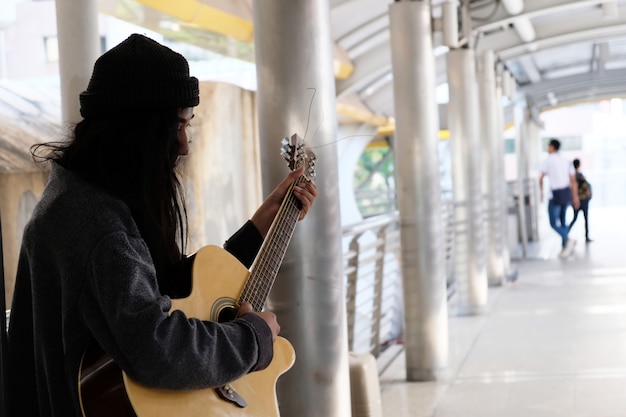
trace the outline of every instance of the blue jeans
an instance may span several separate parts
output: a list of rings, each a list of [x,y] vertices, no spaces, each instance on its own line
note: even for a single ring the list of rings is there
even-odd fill
[[[569,226],[570,230],[576,221],[579,213],[581,211],[582,211],[584,216],[585,226],[585,236],[588,241],[589,237],[588,216],[589,199],[584,199],[586,200],[580,200],[580,205],[579,209],[575,210],[574,211],[574,216]]]
[[[565,221],[565,215],[567,208],[569,204],[558,204],[554,203],[553,199],[550,199],[548,203],[548,210],[550,225],[561,237],[562,241],[562,247],[564,248],[567,243],[569,228]]]

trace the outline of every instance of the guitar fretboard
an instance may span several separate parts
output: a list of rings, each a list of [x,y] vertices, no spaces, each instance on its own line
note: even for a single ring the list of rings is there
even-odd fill
[[[304,178],[300,177],[290,188],[268,232],[264,242],[251,268],[251,273],[238,301],[239,305],[245,301],[250,302],[255,311],[261,311],[268,297],[293,234],[300,215],[301,204],[293,194],[294,185]]]

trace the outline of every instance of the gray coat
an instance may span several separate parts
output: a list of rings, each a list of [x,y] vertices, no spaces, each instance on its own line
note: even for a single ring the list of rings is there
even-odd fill
[[[55,164],[46,188],[25,230],[20,254],[9,329],[10,408],[15,416],[80,416],[77,376],[83,351],[95,340],[132,379],[151,386],[172,389],[195,389],[221,385],[252,371],[265,368],[272,358],[271,330],[259,316],[250,314],[228,323],[220,324],[189,318],[179,311],[169,314],[172,299],[160,293],[151,256],[125,204]],[[246,264],[252,262],[263,240],[259,233],[249,221],[224,246]]]

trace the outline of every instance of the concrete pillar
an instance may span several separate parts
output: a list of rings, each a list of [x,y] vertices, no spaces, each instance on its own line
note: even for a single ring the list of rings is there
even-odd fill
[[[537,237],[537,232],[536,227],[537,223],[536,208],[536,197],[535,193],[537,188],[538,178],[533,175],[533,172],[536,171],[536,157],[538,156],[535,147],[537,146],[539,133],[538,128],[531,115],[531,108],[527,108],[525,112],[524,125],[525,140],[524,153],[524,190],[527,197],[525,201],[526,208],[527,238],[529,242],[535,241]]]
[[[527,118],[528,146],[526,150],[527,171],[527,188],[529,195],[529,241],[539,241],[538,224],[538,207],[540,199],[538,182],[540,167],[541,143],[541,127],[532,117]]]
[[[538,180],[540,169],[540,164],[541,162],[540,158],[542,150],[541,135],[541,126],[539,125],[533,120],[529,118],[528,122],[529,142],[527,159],[528,165],[527,171],[529,178]]]
[[[482,191],[486,201],[487,263],[487,275],[489,284],[496,286],[502,285],[506,275],[501,245],[505,242],[502,238],[503,228],[502,204],[504,200],[502,195],[503,189],[501,185],[504,179],[500,174],[500,166],[503,162],[502,157],[499,153],[499,141],[502,141],[502,135],[499,129],[498,111],[502,111],[496,93],[496,84],[494,54],[491,49],[483,53],[478,62],[480,67],[479,77],[480,91],[480,119],[482,128],[481,145]]]
[[[411,381],[437,380],[446,376],[448,363],[448,322],[443,219],[441,213],[441,197],[438,146],[438,109],[435,97],[436,78],[432,39],[430,2],[425,1],[392,2],[389,9],[394,95],[396,114],[396,132],[393,144],[394,149],[401,234],[403,286],[404,290],[406,366],[407,379]]]
[[[496,94],[496,105],[495,107],[497,119],[497,157],[498,165],[496,177],[500,179],[499,187],[501,199],[501,212],[500,212],[502,228],[501,239],[501,256],[505,273],[506,273],[507,279],[512,276],[511,256],[509,248],[509,238],[508,215],[509,203],[508,188],[505,176],[505,170],[504,159],[505,155],[503,134],[504,130],[504,107],[502,102],[503,96],[502,76],[497,73]]]
[[[481,314],[486,307],[488,287],[485,258],[486,238],[484,231],[484,210],[481,190],[480,149],[480,135],[484,133],[479,127],[479,119],[478,108],[479,104],[474,51],[470,49],[456,49],[447,53],[447,70],[450,95],[448,115],[451,145],[456,230],[455,235],[455,273],[457,282],[458,304],[458,314],[463,315]]]
[[[527,150],[528,145],[527,140],[527,130],[528,126],[526,122],[527,116],[526,117],[527,110],[525,104],[520,103],[516,103],[514,109],[515,137],[516,146],[517,166],[518,175],[517,180],[518,199],[517,199],[521,246],[522,253],[521,254],[522,258],[526,258],[528,251],[528,227],[526,211],[526,198],[525,185],[527,177]]]
[[[317,185],[320,192],[314,206],[304,221],[298,224],[269,301],[269,307],[277,313],[282,329],[281,334],[291,341],[296,351],[296,363],[291,370],[279,378],[277,392],[282,417],[347,417],[351,409],[346,314],[346,304],[342,257],[337,147],[334,142],[336,135],[335,91],[328,1],[320,0],[267,0],[256,4],[253,10],[258,89],[257,93],[263,194],[267,195],[288,171],[279,153],[281,138],[298,133],[317,154]]]
[[[97,0],[55,0],[57,27],[57,32],[59,52],[59,66],[61,93],[62,117],[63,126],[76,123],[82,119],[80,115],[79,94],[86,89],[96,60],[100,54],[100,45],[98,23],[98,5]]]

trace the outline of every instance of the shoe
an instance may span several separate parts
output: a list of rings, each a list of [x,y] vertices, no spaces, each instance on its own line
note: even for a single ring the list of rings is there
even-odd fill
[[[575,245],[576,245],[576,241],[577,240],[568,238],[565,249],[567,256],[571,255],[573,253]]]
[[[589,238],[586,238],[586,243],[592,242],[593,240]]]

